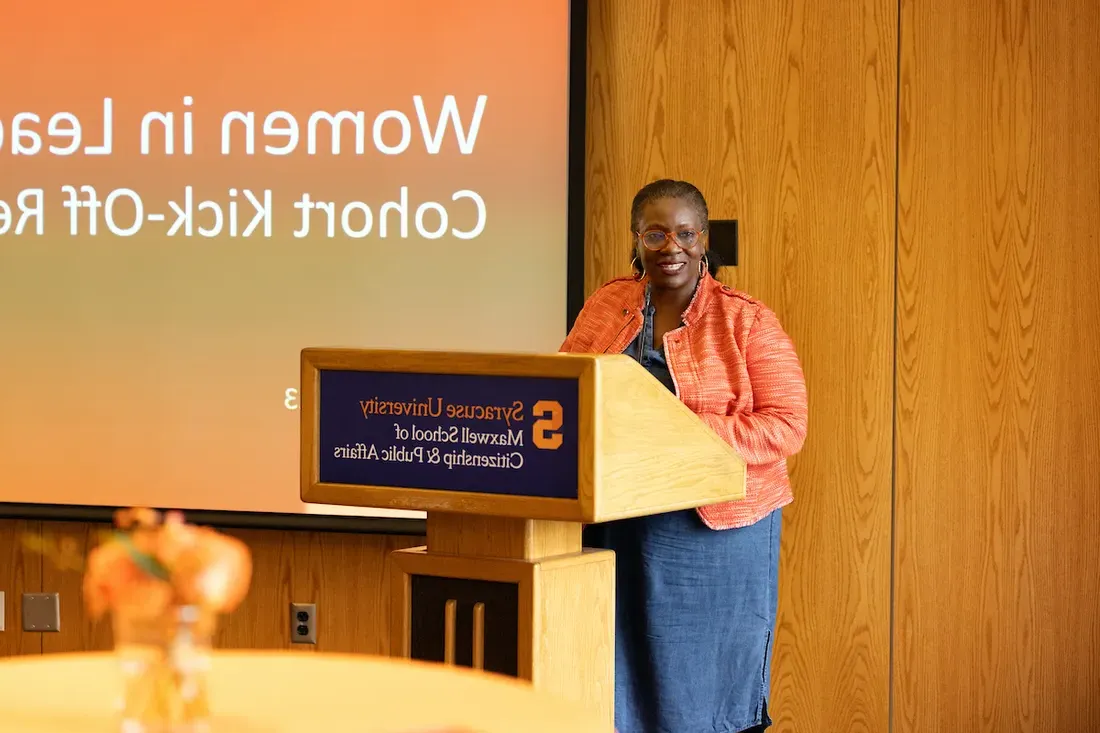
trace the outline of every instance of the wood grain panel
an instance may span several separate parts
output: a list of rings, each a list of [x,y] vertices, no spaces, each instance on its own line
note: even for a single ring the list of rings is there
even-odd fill
[[[897,426],[896,641],[894,730],[898,733],[1100,731],[1100,560],[1097,555],[1100,504],[1100,208],[1100,4],[1083,0],[961,2],[903,0],[900,134]]]
[[[607,279],[630,271],[629,206],[636,189],[653,178],[669,176],[693,180],[709,199],[712,218],[740,219],[742,266],[721,276],[774,307],[796,343],[807,373],[810,399],[810,432],[804,451],[791,462],[796,502],[785,514],[780,605],[772,709],[779,731],[886,731],[888,723],[889,665],[894,228],[897,3],[886,0],[837,0],[831,3],[696,0],[689,4],[655,0],[594,0],[590,1],[586,285],[588,293]]]
[[[22,632],[21,599],[23,593],[41,592],[41,564],[35,556],[24,551],[24,538],[37,536],[41,522],[0,519],[0,589],[4,594],[4,630],[0,632],[0,657],[42,653],[42,634]]]
[[[46,546],[57,548],[57,552],[37,556],[41,570],[43,591],[59,593],[61,624],[59,632],[42,634],[42,652],[47,653],[61,653],[73,651],[100,651],[112,648],[112,633],[109,619],[93,621],[85,614],[83,603],[83,566],[88,553],[99,543],[102,533],[110,529],[109,525],[80,522],[44,522],[40,523],[41,536]]]
[[[389,633],[390,551],[423,544],[425,538],[366,534],[247,530],[224,530],[246,542],[253,553],[254,571],[251,589],[240,609],[223,618],[215,643],[220,648],[290,648],[294,650],[378,654],[388,653]],[[7,594],[7,629],[0,633],[0,655],[105,650],[111,648],[111,633],[108,621],[94,623],[87,619],[82,606],[80,564],[106,525],[71,522],[21,522],[0,519],[0,588]],[[61,629],[59,633],[23,634],[17,612],[21,592],[59,592],[61,605]],[[318,641],[317,645],[292,645],[289,641],[289,606],[291,602],[317,603]],[[68,562],[59,562],[26,549],[21,540],[26,536],[40,536],[49,547],[69,546],[73,553]]]

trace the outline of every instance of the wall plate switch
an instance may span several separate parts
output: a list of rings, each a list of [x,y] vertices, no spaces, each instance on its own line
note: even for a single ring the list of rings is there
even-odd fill
[[[60,628],[59,593],[23,593],[22,598],[22,618],[23,630],[27,632],[58,632]]]
[[[290,635],[292,643],[317,644],[316,610],[316,604],[310,604],[292,603],[290,609]]]
[[[5,597],[5,592],[0,591],[0,632],[5,631],[5,606],[6,602]]]

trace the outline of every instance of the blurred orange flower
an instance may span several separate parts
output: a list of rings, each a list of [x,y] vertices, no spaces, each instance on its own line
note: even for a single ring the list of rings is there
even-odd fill
[[[86,607],[94,619],[108,611],[125,614],[132,618],[154,618],[177,606],[196,606],[213,613],[224,613],[234,610],[246,595],[250,584],[252,569],[250,551],[242,542],[210,529],[187,524],[180,512],[170,512],[163,516],[155,510],[137,508],[116,511],[115,520],[116,532],[89,553],[84,579],[84,595]]]

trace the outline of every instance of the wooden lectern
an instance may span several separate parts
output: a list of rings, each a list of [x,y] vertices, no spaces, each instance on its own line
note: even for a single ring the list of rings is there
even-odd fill
[[[538,688],[584,704],[613,721],[614,629],[614,552],[582,549],[582,525],[695,507],[745,497],[745,466],[734,450],[630,357],[619,355],[531,355],[323,349],[305,349],[301,359],[301,496],[305,502],[427,511],[427,546],[394,552],[391,634],[392,655],[467,666],[528,680]]]

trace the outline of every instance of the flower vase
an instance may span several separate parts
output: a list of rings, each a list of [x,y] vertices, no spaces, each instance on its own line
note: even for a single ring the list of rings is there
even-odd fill
[[[171,606],[162,613],[150,614],[139,608],[131,612],[119,608],[112,614],[115,651],[120,666],[122,685],[121,713],[123,733],[198,733],[209,730],[208,679],[216,615],[194,606]]]

